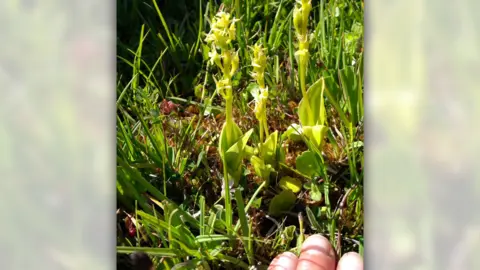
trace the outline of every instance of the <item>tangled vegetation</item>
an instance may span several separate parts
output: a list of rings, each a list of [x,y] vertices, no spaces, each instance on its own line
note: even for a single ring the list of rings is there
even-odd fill
[[[338,255],[353,250],[363,252],[363,1],[345,0],[275,0],[271,1],[247,0],[214,1],[210,0],[135,0],[117,2],[118,34],[117,147],[117,253],[143,251],[152,256],[157,269],[253,269],[265,269],[275,256],[284,251],[297,252],[305,237],[317,232],[329,237]]]

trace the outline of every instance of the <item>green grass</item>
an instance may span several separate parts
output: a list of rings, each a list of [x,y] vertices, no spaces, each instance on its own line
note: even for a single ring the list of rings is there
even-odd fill
[[[118,252],[123,253],[142,250],[153,256],[158,269],[246,269],[251,265],[265,268],[278,253],[289,250],[295,252],[303,239],[312,233],[321,233],[330,238],[339,255],[349,251],[363,251],[363,2],[350,0],[326,1],[313,1],[308,26],[310,40],[308,66],[305,76],[307,89],[323,77],[325,84],[323,91],[327,131],[320,148],[302,134],[300,142],[284,134],[290,124],[300,124],[297,109],[302,97],[295,54],[298,44],[293,25],[294,1],[229,0],[223,3],[224,10],[241,19],[237,24],[236,38],[230,46],[239,52],[239,69],[233,77],[233,118],[243,134],[253,128],[248,145],[253,152],[245,154],[240,165],[241,177],[227,200],[222,197],[223,178],[227,169],[218,149],[219,139],[225,119],[225,101],[216,90],[214,76],[220,72],[218,68],[208,63],[208,46],[205,40],[214,16],[220,8],[221,1],[205,0],[141,0],[117,1],[118,40],[117,83],[117,162]],[[268,179],[258,176],[250,158],[254,154],[259,155],[260,131],[250,90],[255,87],[252,71],[251,47],[258,43],[265,48],[268,59],[265,69],[265,83],[268,88],[267,123],[269,135],[278,130],[278,139],[270,145],[275,157]],[[290,176],[300,182],[299,191],[282,190],[280,178]],[[272,213],[271,200],[280,196],[287,205],[275,205]],[[168,104],[176,108],[168,113]],[[129,226],[134,226],[137,230],[129,232]],[[294,194],[293,201],[284,200]]]

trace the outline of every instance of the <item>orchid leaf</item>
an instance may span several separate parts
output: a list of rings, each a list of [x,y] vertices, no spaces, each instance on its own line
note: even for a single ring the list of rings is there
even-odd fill
[[[219,142],[219,148],[220,154],[223,158],[224,157],[226,152],[236,143],[237,143],[242,136],[242,132],[241,130],[235,122],[231,121],[227,121],[224,125],[221,132]]]
[[[318,202],[322,200],[322,194],[319,187],[318,183],[312,183],[310,193],[310,197],[313,201],[317,201]]]
[[[325,125],[326,115],[324,101],[323,97],[325,88],[325,83],[323,78],[321,78],[310,87],[307,91],[307,96],[302,99],[299,104],[298,111],[300,122],[304,127],[306,126]],[[304,100],[307,98],[308,102]]]
[[[296,124],[291,124],[287,129],[282,135],[282,139],[287,139],[287,138],[293,141],[300,141],[303,139],[302,136],[302,128],[300,125]]]
[[[295,178],[288,176],[286,176],[281,178],[279,185],[283,190],[290,190],[295,193],[297,193],[301,190],[302,184],[303,183],[299,180]]]
[[[312,142],[317,149],[321,149],[324,139],[328,131],[328,127],[321,125],[317,125],[313,126],[304,126],[303,128],[303,132],[306,137]]]
[[[252,156],[250,160],[255,170],[255,173],[268,183],[269,178],[272,171],[272,169],[271,165],[267,164],[265,164],[263,160],[260,158],[256,156]]]
[[[311,151],[306,151],[296,158],[296,169],[303,174],[308,176],[311,177],[315,176],[320,175],[321,171],[321,166],[319,161],[318,160],[316,155]]]
[[[273,216],[277,216],[284,212],[288,211],[292,209],[295,203],[296,199],[296,195],[290,190],[283,190],[283,191],[275,196],[271,201],[269,207],[269,214]]]
[[[246,145],[244,149],[245,157],[249,158],[254,155],[255,155],[257,151],[255,150],[257,149],[248,145]]]
[[[264,143],[260,145],[260,156],[266,164],[269,164],[274,165],[276,160],[277,151],[278,131],[275,131],[268,136]]]
[[[322,77],[309,88],[307,92],[307,96],[302,99],[299,105],[298,113],[302,127],[302,132],[311,142],[319,151],[321,148],[328,129],[325,125],[326,119],[326,114],[324,101],[325,79]],[[292,131],[287,130],[290,136],[294,135],[299,135],[301,134],[296,134]],[[308,102],[304,100],[308,98]]]
[[[245,151],[244,150],[251,135],[254,129],[251,129],[237,140],[237,142],[232,145],[224,154],[225,161],[227,166],[227,170],[229,174],[234,180],[234,185],[238,184],[242,172],[241,168],[241,164],[243,159],[245,155]]]
[[[292,241],[295,237],[295,233],[296,229],[297,229],[295,225],[291,225],[286,227],[285,228],[281,233],[281,237],[277,237],[275,242],[275,246],[281,245],[285,246],[289,246]]]
[[[241,163],[244,156],[244,150],[251,135],[253,131],[253,129],[251,129],[237,140],[225,153],[225,159],[227,163],[230,167],[235,168],[239,167]]]
[[[290,244],[290,243],[295,237],[296,226],[292,225],[290,225],[285,228],[282,234],[283,238],[282,236],[281,239],[285,244],[286,245]]]

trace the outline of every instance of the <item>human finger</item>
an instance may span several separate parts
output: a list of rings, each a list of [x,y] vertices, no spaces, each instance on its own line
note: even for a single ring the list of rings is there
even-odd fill
[[[349,252],[349,253],[344,254],[338,263],[337,270],[363,270],[363,258],[357,253],[353,252]]]
[[[300,255],[297,266],[296,270],[335,270],[335,253],[328,239],[318,234],[310,236],[306,239],[302,246]]]
[[[285,252],[279,255],[273,260],[268,268],[268,270],[295,270],[297,265],[297,261],[298,259],[296,255],[291,252]]]

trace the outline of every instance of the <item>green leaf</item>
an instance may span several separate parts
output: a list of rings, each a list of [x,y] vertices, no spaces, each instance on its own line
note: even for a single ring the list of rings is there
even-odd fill
[[[286,227],[283,232],[285,237],[286,237],[287,243],[288,243],[293,240],[295,234],[296,226],[292,225]]]
[[[227,236],[215,234],[211,234],[209,235],[204,235],[198,236],[197,235],[196,240],[198,243],[213,242],[220,242],[227,241],[231,240],[231,238]]]
[[[197,248],[194,242],[195,241],[192,234],[188,231],[187,226],[183,223],[176,226],[173,226],[171,222],[166,222],[162,220],[155,216],[150,215],[142,211],[137,211],[137,215],[141,218],[141,222],[146,226],[155,230],[162,230],[167,231],[171,240],[182,240],[180,241],[184,246],[189,245],[189,249],[195,249]]]
[[[322,148],[323,142],[326,135],[328,131],[327,127],[323,125],[317,125],[315,126],[304,126],[303,128],[303,132],[304,134],[317,149],[321,150]]]
[[[311,209],[307,206],[306,209],[307,217],[313,229],[317,231],[322,231],[322,229],[315,216]]]
[[[324,101],[325,79],[322,77],[309,88],[306,96],[301,101],[299,105],[298,113],[302,127],[302,132],[313,144],[316,148],[320,150],[325,136],[329,128],[325,126],[326,118],[326,114]],[[297,130],[296,134],[292,131],[287,130],[289,136],[295,135],[299,135]]]
[[[276,237],[276,241],[275,246],[281,245],[284,246],[289,246],[292,240],[294,239],[295,235],[296,226],[292,225],[286,227],[285,228],[278,236],[280,237]]]
[[[224,157],[227,151],[235,144],[239,141],[242,136],[242,131],[235,122],[226,121],[223,127],[220,135],[219,146],[220,156]]]
[[[286,177],[282,177],[279,184],[282,189],[285,190],[290,190],[295,193],[297,193],[301,190],[302,184],[303,183],[299,180],[295,178],[288,176],[284,176]]]
[[[250,160],[255,170],[255,173],[265,181],[268,183],[268,182],[272,168],[269,164],[266,165],[263,160],[256,156],[252,156]]]
[[[179,225],[183,225],[183,223],[180,218],[180,214],[177,209],[179,207],[168,202],[164,202],[164,206],[165,206],[164,210],[165,212],[165,216],[169,218],[168,223],[169,221],[169,225],[175,227]]]
[[[166,248],[160,248],[140,247],[139,247],[117,246],[117,253],[128,254],[135,252],[139,252],[138,251],[147,253],[151,255],[159,256],[164,257],[174,257],[179,256],[179,254],[178,250]]]
[[[288,138],[289,139],[293,141],[300,141],[303,139],[302,136],[302,128],[300,125],[296,124],[291,124],[287,129],[282,135],[282,139],[284,140]]]
[[[209,219],[209,223],[210,233],[211,233],[215,230],[213,229],[223,230],[226,228],[225,224],[226,223],[222,221],[225,220],[225,212],[226,212],[222,205],[214,205],[214,207],[216,210],[215,214]]]
[[[211,210],[210,209],[210,214],[208,220],[206,228],[207,231],[206,234],[210,234],[214,231],[215,223],[217,218],[217,214]]]
[[[247,217],[245,209],[244,201],[241,190],[236,188],[235,193],[235,197],[237,204],[237,209],[240,222],[242,231],[242,236],[244,237],[242,240],[244,246],[247,253],[248,260],[251,265],[253,261],[253,251],[252,251],[250,243],[251,243],[250,230],[247,219]]]
[[[250,158],[252,156],[256,154],[256,148],[254,148],[248,145],[246,145],[244,149],[244,151],[245,157]]]
[[[302,99],[299,104],[298,109],[298,113],[300,122],[303,127],[308,126],[325,125],[326,115],[323,95],[325,87],[325,82],[323,77],[310,87],[307,91],[307,96]],[[308,102],[304,101],[307,97]]]
[[[228,165],[235,168],[238,167],[241,162],[244,154],[244,150],[251,135],[253,131],[253,128],[246,133],[242,136],[243,135],[239,136],[239,139],[229,147],[227,151],[224,153],[225,159]]]
[[[122,186],[120,182],[117,180],[116,184],[117,188],[117,191],[121,194],[119,195],[124,195],[124,191]]]
[[[265,142],[260,145],[260,156],[266,164],[274,165],[276,160],[277,151],[278,131],[276,131],[272,133],[266,138]]]
[[[353,66],[349,66],[344,69],[339,70],[339,76],[340,82],[344,97],[347,102],[347,108],[350,115],[350,122],[354,125],[356,125],[360,119],[361,112],[359,110],[360,107],[358,102],[360,93],[359,92],[359,80],[356,75]]]
[[[261,197],[256,199],[252,202],[251,207],[252,207],[256,209],[259,209],[261,205],[262,201],[262,198]]]
[[[177,228],[177,229],[180,233],[178,238],[180,238],[178,240],[184,244],[190,249],[196,249],[198,248],[197,244],[195,240],[195,237],[185,224],[181,224],[175,227]]]
[[[178,174],[183,174],[184,171],[186,167],[188,160],[188,158],[184,157],[186,158],[183,158],[180,164],[178,172],[180,173]]]
[[[276,195],[271,201],[269,207],[269,211],[270,215],[275,216],[277,216],[284,212],[291,210],[295,204],[296,198],[295,194],[290,190],[283,190],[280,194]]]
[[[328,99],[330,104],[334,107],[343,123],[347,126],[351,125],[350,124],[350,120],[347,117],[342,107],[340,106],[339,101],[341,98],[342,94],[340,88],[337,83],[335,79],[330,76],[325,78],[325,94]]]
[[[320,175],[321,171],[321,167],[320,163],[319,163],[316,155],[311,151],[306,151],[296,158],[296,169],[303,174],[308,176],[311,177]]]
[[[318,184],[316,183],[312,183],[310,193],[310,198],[313,200],[318,202],[321,201],[322,197],[322,193],[321,192]]]
[[[245,151],[244,150],[251,135],[254,129],[250,129],[249,131],[242,136],[239,137],[238,141],[233,144],[224,154],[224,157],[227,164],[227,170],[230,175],[234,180],[235,186],[237,185],[240,179],[242,171],[241,166],[242,161],[245,155]]]

